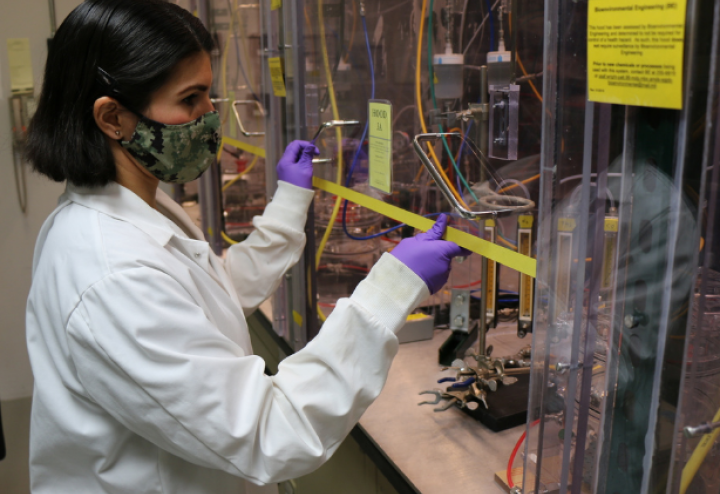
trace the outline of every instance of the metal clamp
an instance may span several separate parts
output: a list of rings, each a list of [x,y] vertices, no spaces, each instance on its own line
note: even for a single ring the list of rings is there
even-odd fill
[[[256,100],[234,100],[231,106],[239,127],[241,133],[246,137],[260,137],[265,135],[265,132],[248,132],[244,127],[238,112],[237,107],[239,105],[245,105],[252,104],[256,105],[262,116],[264,117],[266,114],[264,109],[260,102]]]
[[[361,124],[356,120],[331,120],[323,123],[318,129],[313,138],[311,142],[314,144],[322,132],[326,129],[333,127],[340,126],[352,126]]]
[[[461,133],[428,133],[416,135],[413,141],[414,150],[442,193],[448,201],[463,218],[475,220],[495,219],[499,216],[515,214],[532,206],[525,204],[521,204],[513,199],[520,199],[513,196],[507,196],[497,195],[498,202],[484,201],[480,204],[491,209],[484,211],[471,211],[462,206],[454,195],[436,167],[423,149],[422,143],[435,140],[445,136],[462,137]],[[475,155],[482,160],[486,161],[482,153],[472,140],[467,138],[466,142]],[[513,207],[510,202],[518,204]]]

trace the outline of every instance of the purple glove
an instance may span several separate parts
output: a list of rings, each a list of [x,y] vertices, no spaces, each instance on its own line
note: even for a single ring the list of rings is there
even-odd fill
[[[279,161],[276,168],[278,179],[303,188],[312,189],[313,168],[312,161],[313,157],[319,154],[318,148],[310,142],[298,140],[295,140],[288,144],[282,157]]]
[[[447,282],[450,271],[450,262],[453,257],[470,254],[467,250],[460,247],[453,242],[441,240],[446,228],[448,219],[443,213],[428,232],[419,234],[414,237],[402,240],[390,253],[394,256],[419,276],[427,285],[431,293],[435,293]]]

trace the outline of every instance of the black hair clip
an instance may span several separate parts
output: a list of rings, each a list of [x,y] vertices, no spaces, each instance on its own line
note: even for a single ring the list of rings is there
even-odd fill
[[[140,115],[132,106],[128,104],[122,92],[118,89],[118,85],[115,79],[108,73],[98,65],[97,70],[97,81],[105,90],[108,96],[112,97],[122,104],[126,108],[135,114]]]
[[[100,67],[98,65],[97,70],[98,74],[97,75],[98,82],[107,89],[111,96],[117,96],[121,94],[118,88],[117,82],[113,77]]]

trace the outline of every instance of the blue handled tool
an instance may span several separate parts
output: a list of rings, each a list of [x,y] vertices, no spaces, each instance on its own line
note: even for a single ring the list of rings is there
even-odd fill
[[[477,381],[475,377],[471,377],[465,381],[457,382],[451,385],[452,388],[460,388],[469,386]]]

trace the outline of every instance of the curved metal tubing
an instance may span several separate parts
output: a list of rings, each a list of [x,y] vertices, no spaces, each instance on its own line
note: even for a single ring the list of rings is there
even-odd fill
[[[318,129],[313,138],[311,142],[315,142],[324,130],[332,127],[341,126],[351,126],[358,125],[361,123],[356,120],[331,120],[323,123]]]
[[[499,216],[505,216],[523,211],[531,208],[531,205],[518,207],[490,209],[485,211],[471,211],[462,206],[454,195],[434,164],[423,149],[422,144],[429,141],[433,141],[444,136],[457,137],[462,138],[462,134],[458,133],[428,133],[416,135],[413,141],[413,147],[415,152],[435,182],[442,193],[448,201],[463,218],[474,220],[496,219]],[[487,161],[482,153],[472,140],[468,139],[466,141],[474,154],[483,162],[487,163]]]
[[[232,102],[232,109],[239,127],[241,133],[246,137],[260,137],[265,135],[265,132],[248,132],[244,127],[240,117],[237,109],[237,105],[242,105],[255,104],[264,118],[266,112],[258,100],[236,100]]]

